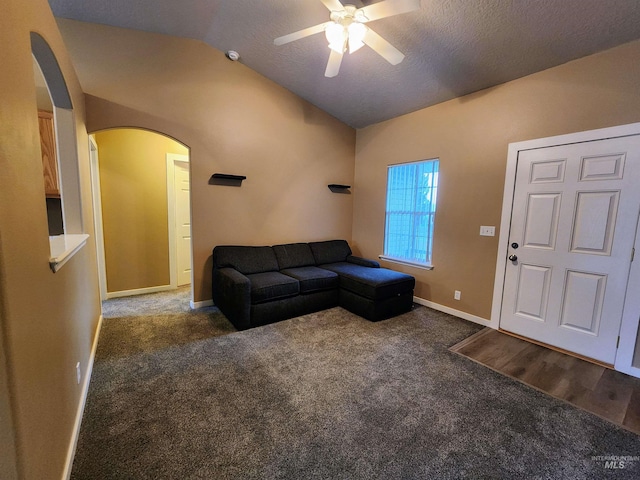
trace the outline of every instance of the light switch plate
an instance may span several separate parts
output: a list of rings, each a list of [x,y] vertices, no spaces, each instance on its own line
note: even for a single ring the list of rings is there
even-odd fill
[[[480,235],[483,236],[495,236],[495,226],[481,226],[480,229]]]

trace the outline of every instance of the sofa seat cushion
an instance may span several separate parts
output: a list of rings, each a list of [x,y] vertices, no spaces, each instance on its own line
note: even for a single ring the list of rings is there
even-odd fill
[[[345,262],[336,263],[321,265],[320,267],[337,273],[340,277],[340,287],[355,293],[369,299],[377,300],[397,296],[412,291],[415,285],[415,279],[413,276],[384,268],[372,268]]]
[[[256,304],[294,296],[299,294],[299,283],[296,279],[278,272],[266,272],[247,275],[251,283],[251,303]]]
[[[306,267],[300,267],[281,270],[281,273],[292,277],[300,282],[300,293],[308,293],[337,288],[339,287],[339,277],[337,273],[324,269],[313,266],[308,266]]]
[[[313,266],[315,265],[315,259],[309,245],[305,243],[296,243],[290,244],[276,245],[272,247],[278,262],[280,270],[294,268],[298,267]]]

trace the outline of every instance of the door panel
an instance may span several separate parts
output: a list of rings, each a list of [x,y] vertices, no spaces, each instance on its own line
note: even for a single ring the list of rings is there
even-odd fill
[[[551,268],[533,265],[520,264],[520,268],[516,303],[516,314],[541,321],[545,321],[546,311],[547,307],[551,274]]]
[[[615,154],[613,155],[605,155],[589,157],[584,157],[582,160],[581,172],[580,179],[583,181],[598,180],[607,180],[622,179],[625,156],[624,154]]]
[[[531,166],[531,178],[530,183],[540,183],[563,182],[566,162],[566,159],[561,159],[559,160],[555,160],[539,162],[533,162]]]
[[[174,173],[175,202],[176,240],[177,286],[191,284],[191,235],[190,212],[190,194],[189,171],[189,163],[176,161]]]
[[[526,219],[523,245],[532,248],[537,248],[554,249],[556,240],[560,206],[561,194],[557,193],[548,193],[544,194],[533,194],[529,195],[527,210],[525,215]]]
[[[572,232],[571,253],[610,255],[613,236],[617,214],[617,208],[620,191],[609,192],[578,192],[576,204],[576,210]]]
[[[640,136],[618,138],[537,149],[519,152],[509,242],[519,246],[509,248],[508,255],[517,255],[517,260],[507,262],[500,328],[607,363],[614,363],[640,204],[640,190],[634,183],[640,176]]]
[[[600,322],[607,276],[598,274],[574,271],[567,271],[563,295],[564,299],[560,323],[561,327],[578,330],[584,333],[589,333],[597,336]]]

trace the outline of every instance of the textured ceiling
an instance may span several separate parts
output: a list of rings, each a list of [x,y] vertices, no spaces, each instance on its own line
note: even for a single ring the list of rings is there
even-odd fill
[[[323,77],[329,51],[324,35],[318,34],[279,47],[272,44],[274,38],[327,21],[329,12],[318,0],[64,0],[49,0],[54,14],[61,17],[201,40],[222,51],[235,50],[241,54],[241,62],[350,125],[359,128],[539,71],[640,38],[640,0],[422,0],[419,11],[375,21],[367,24],[407,56],[401,64],[392,66],[367,47],[344,57],[339,75],[333,78]],[[356,0],[349,2],[359,7],[378,2]]]

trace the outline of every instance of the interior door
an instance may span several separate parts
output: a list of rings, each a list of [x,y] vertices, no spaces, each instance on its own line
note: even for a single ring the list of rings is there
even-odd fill
[[[189,165],[187,162],[175,161],[174,178],[175,200],[176,242],[177,286],[191,284],[191,246],[190,203]]]
[[[640,178],[640,136],[630,136],[519,152],[509,242],[500,325],[502,329],[610,364],[614,363],[640,206],[640,189],[637,185]]]

